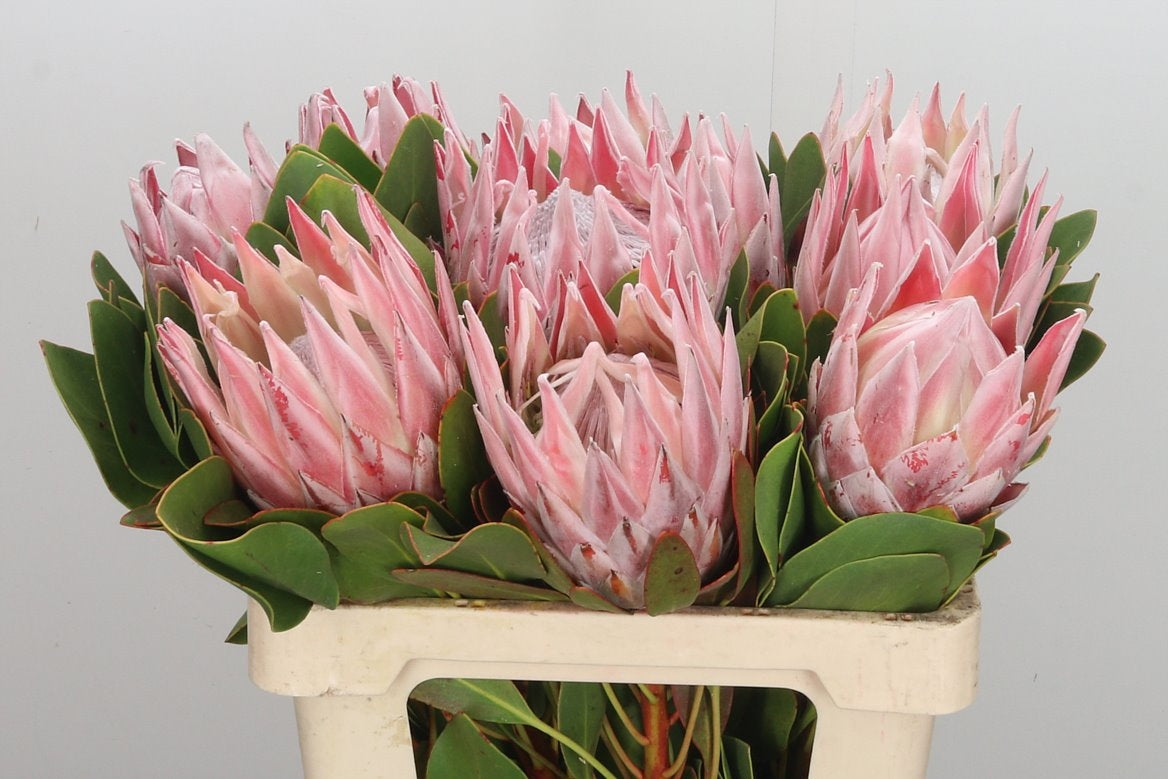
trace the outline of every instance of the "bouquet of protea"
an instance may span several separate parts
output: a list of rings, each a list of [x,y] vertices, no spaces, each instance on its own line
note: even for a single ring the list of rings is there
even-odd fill
[[[1084,328],[1094,283],[1064,280],[1095,227],[1092,211],[1062,216],[1018,149],[1013,115],[996,163],[985,110],[968,123],[961,100],[946,120],[937,91],[892,125],[890,83],[844,120],[838,94],[822,133],[804,136],[788,154],[774,135],[764,156],[724,118],[683,116],[672,124],[657,100],[645,101],[629,76],[623,110],[609,93],[569,113],[553,96],[547,118],[531,120],[506,98],[493,133],[473,142],[458,129],[439,91],[404,78],[368,90],[361,129],[327,90],[301,107],[299,135],[279,166],[246,127],[246,170],[205,136],[178,145],[179,166],[166,192],[151,165],[131,185],[134,224],[124,228],[144,282],[141,300],[100,253],[91,267],[101,297],[89,305],[94,354],[44,343],[49,369],[112,494],[129,508],[123,524],[164,530],[197,562],[259,601],[276,631],[294,627],[312,608],[422,596],[570,601],[585,608],[663,613],[697,604],[901,611],[936,610],[1009,541],[995,521],[1024,491],[1018,474],[1042,453],[1057,415],[1055,394],[1094,364],[1103,342]],[[791,776],[804,769],[815,713],[792,692],[541,683],[523,686],[527,715],[491,719],[489,706],[459,708],[442,681],[418,688],[419,759],[435,777],[470,759],[502,776]],[[247,639],[242,619],[231,639]]]

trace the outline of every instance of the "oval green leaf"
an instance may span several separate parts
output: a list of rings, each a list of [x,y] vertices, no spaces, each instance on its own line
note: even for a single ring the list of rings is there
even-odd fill
[[[936,610],[946,598],[951,571],[943,555],[928,553],[880,556],[851,562],[834,569],[818,580],[790,606],[796,608],[863,611],[869,612],[921,613]]]
[[[524,774],[520,767],[508,758],[485,737],[465,714],[459,714],[447,723],[441,734],[433,745],[426,768],[425,779],[524,779]]]
[[[502,680],[478,679],[432,679],[420,683],[411,693],[410,697],[451,714],[465,714],[476,720],[503,724],[532,725],[539,721],[513,682]]]
[[[793,556],[778,572],[777,584],[768,601],[775,605],[793,604],[820,579],[836,569],[857,561],[883,556],[928,553],[940,555],[945,559],[951,579],[947,580],[938,602],[967,578],[982,554],[984,535],[978,528],[918,514],[888,513],[857,518]]]
[[[650,553],[644,580],[644,598],[646,611],[651,615],[659,615],[685,608],[693,604],[701,588],[700,576],[693,553],[686,542],[676,532],[667,532],[659,536]]]

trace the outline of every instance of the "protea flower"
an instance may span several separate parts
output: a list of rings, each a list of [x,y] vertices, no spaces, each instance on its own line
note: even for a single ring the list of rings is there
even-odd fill
[[[626,81],[627,116],[607,91],[596,108],[582,100],[573,119],[553,95],[548,119],[533,125],[505,97],[495,136],[485,146],[474,177],[458,139],[450,134],[439,154],[439,190],[447,259],[453,280],[468,282],[470,298],[476,305],[507,280],[506,267],[515,266],[549,316],[554,316],[560,276],[574,280],[580,261],[603,291],[645,261],[673,267],[681,279],[697,272],[714,303],[720,303],[731,266],[744,248],[749,259],[753,284],[786,282],[776,182],[763,182],[747,131],[739,139],[725,127],[725,143],[719,140],[711,120],[702,118],[693,126],[687,116],[675,136],[658,101],[647,108],[630,73]]]
[[[644,285],[626,285],[619,319],[608,332],[615,348],[605,349],[604,340],[569,337],[551,341],[564,349],[566,357],[556,353],[541,329],[535,296],[524,288],[512,300],[507,340],[512,387],[508,392],[487,335],[468,302],[465,306],[468,367],[478,400],[476,412],[491,463],[504,489],[560,564],[579,582],[626,608],[643,607],[645,571],[653,545],[665,532],[676,532],[687,542],[704,579],[718,567],[733,531],[729,491],[732,458],[746,446],[747,412],[734,336],[728,325],[720,334],[697,277],[691,277],[688,296],[680,297],[671,289],[656,295]],[[558,321],[554,330],[584,333],[608,329],[595,323]]]
[[[143,167],[138,180],[130,182],[131,199],[138,230],[122,223],[130,250],[142,273],[147,289],[167,286],[185,297],[177,262],[180,257],[193,262],[195,250],[230,273],[235,271],[237,264],[230,238],[232,231],[244,231],[261,215],[270,195],[276,167],[250,128],[245,125],[244,136],[250,159],[252,175],[242,170],[205,134],[197,135],[194,147],[180,141],[176,143],[179,165],[173,176],[169,195],[160,188],[153,162]]]
[[[232,275],[238,268],[233,232],[245,233],[252,223],[263,218],[279,169],[248,124],[243,132],[250,168],[245,172],[205,134],[197,135],[193,147],[179,140],[176,144],[179,166],[172,177],[170,194],[160,187],[153,162],[143,167],[138,180],[129,182],[137,230],[123,223],[129,247],[144,277],[148,289],[166,286],[187,298],[178,261],[196,262],[195,253]],[[469,148],[449,116],[436,83],[428,96],[424,88],[414,80],[398,76],[392,83],[366,89],[367,110],[364,129],[360,134],[330,90],[314,95],[300,108],[299,143],[318,147],[325,128],[334,123],[353,139],[382,167],[391,156],[407,120],[419,113],[431,113],[448,125],[453,136]]]
[[[447,108],[438,83],[431,82],[429,91],[414,79],[395,74],[391,82],[369,87],[364,90],[366,109],[363,130],[359,131],[331,90],[327,89],[312,96],[300,109],[300,143],[313,147],[317,147],[326,128],[334,123],[357,143],[368,156],[381,167],[385,167],[391,157],[405,125],[410,118],[420,114],[432,115],[449,130],[465,150],[471,151],[472,147],[462,134]]]
[[[1007,353],[984,319],[977,300],[966,297],[907,306],[866,327],[868,312],[881,268],[875,264],[848,301],[824,362],[812,364],[808,389],[810,457],[832,506],[845,518],[887,511],[916,511],[934,506],[949,506],[961,519],[976,519],[991,510],[1002,510],[1022,493],[1014,479],[1045,440],[1058,414],[1052,405],[1087,315],[1081,310],[1052,326],[1028,357],[1021,345]]]
[[[1017,141],[1017,109],[1010,115],[1003,138],[1003,151],[998,169],[994,171],[989,132],[988,108],[982,107],[971,124],[966,120],[964,95],[959,97],[947,121],[940,108],[940,85],[935,85],[923,112],[916,97],[899,125],[892,127],[890,111],[893,82],[890,74],[878,99],[876,82],[870,85],[861,107],[849,119],[841,121],[842,83],[837,91],[820,137],[828,166],[848,165],[852,186],[851,205],[862,221],[884,200],[897,177],[914,179],[923,198],[931,205],[932,216],[952,244],[960,247],[978,226],[987,227],[989,235],[998,235],[1015,221],[1022,204],[1030,158],[1019,161]]]
[[[886,119],[890,87],[878,103],[873,89],[858,114],[842,126],[838,120],[839,98],[824,131],[829,160],[835,165],[812,204],[793,282],[806,320],[822,309],[838,317],[849,291],[857,287],[872,263],[884,265],[870,312],[875,319],[914,303],[971,295],[977,298],[983,313],[1007,350],[1027,340],[1057,258],[1047,256],[1047,245],[1062,199],[1044,213],[1041,208],[1046,176],[1041,177],[1019,218],[1028,160],[1018,165],[1015,135],[1016,115],[1011,117],[1001,167],[996,173],[990,161],[986,111],[981,112],[970,128],[965,124],[960,100],[948,125],[941,118],[936,88],[923,115],[915,103],[894,132]],[[1017,235],[1002,269],[998,268],[996,236],[1017,223]]]
[[[254,502],[261,507],[315,507],[338,513],[385,500],[406,489],[442,497],[437,474],[437,433],[442,406],[461,386],[462,372],[455,303],[441,263],[436,263],[439,295],[437,307],[413,259],[389,229],[371,196],[363,192],[357,196],[362,223],[371,238],[370,252],[329,219],[327,235],[301,215],[292,219],[305,262],[284,254],[279,269],[235,235],[244,282],[234,281],[205,261],[199,268],[182,262],[216,380],[211,377],[192,337],[171,321],[160,326],[159,348],[166,365]]]

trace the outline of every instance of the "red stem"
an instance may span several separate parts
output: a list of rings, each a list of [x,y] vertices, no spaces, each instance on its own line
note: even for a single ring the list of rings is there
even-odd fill
[[[670,715],[667,709],[666,700],[667,693],[665,685],[645,685],[645,691],[649,694],[640,696],[644,734],[649,743],[644,748],[645,760],[642,775],[644,779],[663,779],[670,766],[669,751],[669,735]]]

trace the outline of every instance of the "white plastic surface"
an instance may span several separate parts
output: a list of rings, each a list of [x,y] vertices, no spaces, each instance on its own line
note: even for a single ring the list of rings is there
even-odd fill
[[[479,678],[771,687],[796,689],[815,703],[818,719],[811,766],[811,779],[924,778],[934,717],[967,707],[976,695],[980,604],[969,586],[947,608],[925,616],[768,609],[696,608],[668,615],[606,614],[562,604],[492,601],[413,600],[366,607],[344,606],[334,611],[315,608],[301,625],[285,633],[272,633],[262,610],[253,602],[249,608],[249,655],[251,679],[262,689],[295,698],[306,779],[406,779],[414,774],[405,702],[414,686],[430,678]]]

